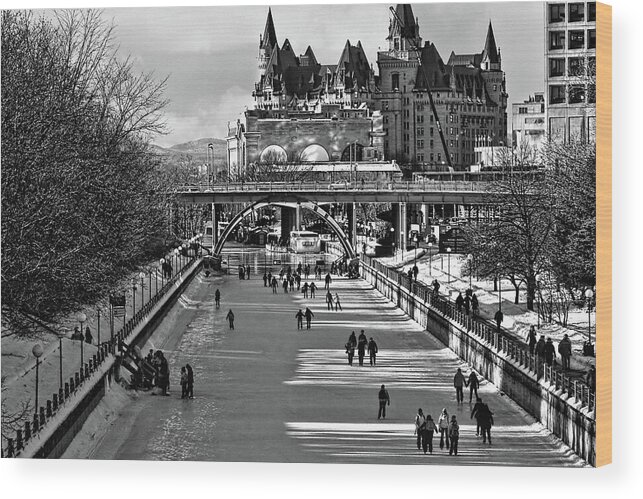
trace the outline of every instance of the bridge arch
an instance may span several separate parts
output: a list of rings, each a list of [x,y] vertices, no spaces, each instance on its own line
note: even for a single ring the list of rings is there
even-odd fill
[[[357,254],[348,237],[345,233],[342,228],[331,215],[317,204],[312,202],[301,202],[300,207],[309,209],[318,217],[326,222],[337,236],[345,251],[350,258],[356,258]],[[214,256],[219,256],[228,237],[234,231],[244,218],[254,211],[273,204],[288,205],[292,203],[282,203],[266,201],[258,201],[245,208],[234,217],[221,235],[215,246],[213,253]]]

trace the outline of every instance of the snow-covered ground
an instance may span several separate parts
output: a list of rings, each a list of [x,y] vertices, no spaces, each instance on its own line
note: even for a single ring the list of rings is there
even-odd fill
[[[424,255],[424,250],[417,250],[418,281],[429,284],[436,278],[440,284],[440,292],[454,300],[460,291],[463,295],[469,287],[469,275],[462,276],[462,268],[466,263],[465,256],[453,254],[449,258],[446,254]],[[595,365],[595,358],[583,356],[582,352],[583,344],[587,339],[588,317],[587,311],[574,309],[569,313],[568,328],[556,323],[541,324],[536,334],[551,338],[555,345],[567,334],[572,342],[573,354],[571,361],[572,370],[587,371],[590,365]],[[525,341],[531,325],[539,327],[538,314],[534,311],[527,310],[526,301],[526,290],[521,288],[519,296],[519,304],[514,304],[515,288],[508,280],[502,280],[500,288],[502,297],[503,327],[518,339]],[[479,301],[480,307],[480,314],[483,318],[491,320],[498,309],[498,291],[494,291],[493,281],[477,280],[474,276],[471,280],[471,286]],[[394,256],[378,259],[381,263],[407,272],[414,264],[414,250],[399,252]],[[595,312],[591,313],[591,326],[592,342],[595,342]]]

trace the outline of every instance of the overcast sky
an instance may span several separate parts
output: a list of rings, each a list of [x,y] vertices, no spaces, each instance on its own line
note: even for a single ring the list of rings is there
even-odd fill
[[[252,92],[258,76],[257,62],[259,35],[263,33],[268,9],[267,4],[250,6],[119,8],[108,8],[103,11],[116,25],[115,35],[123,53],[132,55],[141,71],[154,71],[159,77],[170,75],[166,96],[171,101],[166,114],[171,133],[156,140],[159,145],[167,146],[204,137],[225,137],[228,121],[236,119],[246,106],[252,107]],[[482,52],[489,22],[491,18],[497,43],[501,51],[510,103],[524,100],[535,91],[543,91],[543,4],[539,2],[516,2],[480,3],[426,3],[412,4],[423,40],[434,42],[445,63],[452,50],[458,53]],[[271,6],[279,45],[288,37],[297,54],[303,54],[307,46],[311,45],[319,62],[336,65],[347,38],[354,44],[360,39],[369,60],[377,71],[376,52],[386,48],[389,17],[388,4],[381,4]]]

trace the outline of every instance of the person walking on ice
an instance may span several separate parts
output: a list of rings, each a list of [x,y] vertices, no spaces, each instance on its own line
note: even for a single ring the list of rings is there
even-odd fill
[[[327,273],[326,277],[325,275],[325,289],[328,290],[330,289],[330,285],[332,281],[332,277],[331,277],[330,273]]]
[[[318,289],[318,288],[314,282],[311,282],[309,288],[310,294],[312,299],[316,298],[315,297],[315,290]]]
[[[327,309],[332,311],[334,308],[334,302],[332,293],[329,291],[327,291],[326,295]]]
[[[418,451],[422,448],[425,455],[427,451],[426,430],[426,419],[421,408],[419,408],[417,414],[415,418],[415,429],[414,433],[416,436],[416,443]]]
[[[450,442],[448,430],[449,424],[449,415],[447,409],[443,408],[438,421],[438,426],[440,433],[440,449],[444,449],[445,440],[447,449],[451,448],[450,447]]]
[[[449,423],[448,430],[450,440],[449,455],[456,455],[457,457],[458,452],[459,430],[459,426],[456,419],[455,414],[451,418],[451,422]]]
[[[386,418],[386,405],[390,406],[390,397],[388,392],[385,388],[385,384],[382,384],[380,390],[378,394],[379,405],[378,416],[378,420],[381,418]]]
[[[304,314],[306,319],[306,328],[308,331],[311,327],[312,316],[313,318],[314,316],[314,315],[312,311],[307,307]]]
[[[477,399],[478,395],[479,381],[474,371],[472,371],[469,376],[468,378],[467,385],[469,387],[470,397],[469,402],[471,405],[474,392]]]
[[[227,315],[226,316],[227,321],[228,319],[229,324],[229,328],[230,330],[234,330],[234,314],[230,308],[229,311]]]
[[[335,297],[335,311],[338,311],[338,308],[340,311],[344,311],[343,310],[341,306],[339,295],[336,292]]]
[[[368,344],[368,349],[370,360],[370,365],[373,366],[376,364],[376,355],[378,352],[378,347],[376,343],[372,337],[371,337]]]
[[[458,368],[453,381],[456,392],[456,397],[458,405],[463,402],[463,386],[465,385],[466,381],[462,373],[460,368]]]
[[[303,322],[304,314],[300,308],[296,315],[297,323],[297,329],[303,329]]]
[[[218,288],[217,288],[215,292],[215,303],[216,309],[218,309],[220,308],[220,304],[221,294]]]

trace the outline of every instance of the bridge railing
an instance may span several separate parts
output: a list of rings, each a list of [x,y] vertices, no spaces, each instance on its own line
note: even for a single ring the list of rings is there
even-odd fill
[[[513,338],[503,329],[492,326],[482,319],[464,312],[455,305],[448,297],[435,292],[432,288],[423,283],[416,283],[404,273],[389,267],[369,256],[362,255],[362,263],[371,267],[402,287],[424,302],[435,312],[450,320],[459,324],[471,335],[476,337],[486,343],[494,350],[502,353],[517,364],[536,380],[541,379],[566,394],[571,399],[592,411],[595,409],[595,393],[587,384],[569,376],[556,365],[548,366],[543,357],[530,353],[527,345]]]
[[[193,193],[255,192],[281,192],[285,191],[294,192],[300,191],[309,192],[347,191],[356,192],[362,191],[377,192],[423,192],[427,191],[436,192],[488,192],[492,183],[481,181],[455,181],[438,181],[398,182],[384,181],[352,182],[252,182],[216,184],[187,184],[177,188],[177,192],[188,194]]]
[[[164,296],[188,270],[196,257],[185,259],[185,264],[170,278],[166,282],[151,299],[134,314],[109,340],[99,343],[97,352],[82,365],[46,402],[44,406],[37,407],[32,419],[25,421],[21,428],[16,429],[13,437],[3,437],[0,457],[18,457],[21,452],[32,439],[38,437],[57,413],[64,409],[66,405],[79,391],[92,376],[95,372],[99,371],[105,362],[122,347],[123,343],[134,330],[146,319],[157,304]]]

